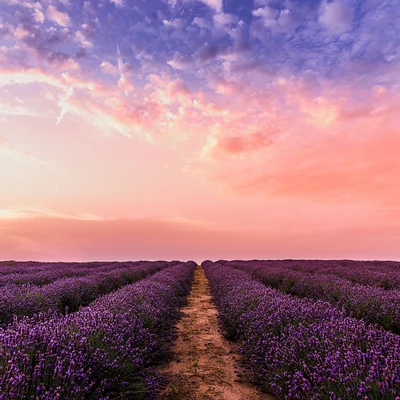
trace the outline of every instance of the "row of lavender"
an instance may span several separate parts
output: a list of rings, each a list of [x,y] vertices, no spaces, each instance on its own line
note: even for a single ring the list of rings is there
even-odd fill
[[[227,336],[240,342],[244,365],[251,380],[264,391],[286,399],[320,399],[324,400],[353,399],[371,399],[394,400],[400,398],[400,337],[396,335],[345,315],[342,311],[326,302],[304,299],[288,295],[266,286],[251,277],[251,273],[232,268],[227,264],[207,262],[202,263],[211,285],[212,294],[219,312],[219,321]]]
[[[313,274],[330,274],[357,284],[378,287],[385,289],[400,289],[400,262],[392,261],[368,261],[346,260],[266,260],[261,263],[270,270],[290,270],[310,273]],[[258,262],[258,260],[252,260],[251,263]],[[244,261],[237,261],[235,262],[240,264]]]
[[[30,283],[34,285],[41,286],[52,283],[59,279],[77,276],[86,276],[92,273],[103,272],[108,272],[119,268],[130,267],[138,265],[142,265],[146,262],[140,261],[134,262],[110,262],[102,263],[98,262],[84,263],[68,263],[64,262],[52,263],[24,262],[16,262],[12,264],[0,263],[0,287],[10,284],[21,285]]]
[[[61,399],[150,399],[155,398],[163,383],[161,378],[154,370],[154,366],[163,361],[169,354],[169,347],[175,336],[174,326],[180,315],[179,310],[189,293],[195,265],[194,261],[165,268],[154,275],[104,296],[74,314],[62,315],[37,315],[14,323],[4,330],[0,330],[0,399],[36,399],[40,400]]]
[[[277,262],[282,266],[301,271],[319,274],[319,273],[336,275],[340,278],[346,279],[354,283],[364,285],[375,286],[387,289],[393,289],[400,288],[400,262],[392,261],[367,261],[345,260],[287,260]],[[276,264],[276,261],[266,261],[270,265]]]
[[[30,261],[17,261],[12,260],[8,261],[0,261],[0,276],[11,274],[23,274],[30,273],[45,272],[53,269],[74,268],[78,269],[81,268],[94,268],[98,269],[100,266],[118,264],[122,263],[117,261],[107,262],[96,261],[88,262],[52,262]],[[142,261],[135,261],[138,262],[144,262]]]
[[[340,309],[344,309],[349,316],[382,326],[384,329],[400,334],[400,289],[384,289],[380,287],[356,284],[325,271],[324,262],[309,262],[308,268],[315,272],[305,272],[305,267],[301,270],[288,269],[286,263],[277,261],[272,262],[266,261],[244,261],[229,263],[230,266],[251,272],[254,277],[266,285],[292,295],[326,301]],[[397,274],[400,275],[400,269]],[[328,267],[328,271],[332,270]],[[362,274],[362,270],[358,273]]]
[[[176,264],[176,262],[170,262],[161,261],[155,262],[124,263],[117,267],[115,267],[108,272],[102,271],[98,272],[95,270],[85,276],[78,276],[59,279],[50,284],[42,286],[38,286],[30,284],[18,285],[11,284],[0,287],[0,327],[6,327],[15,317],[30,316],[40,312],[46,312],[50,310],[56,310],[63,313],[77,311],[79,307],[87,305],[101,295],[111,292],[126,285],[137,281],[164,268]]]

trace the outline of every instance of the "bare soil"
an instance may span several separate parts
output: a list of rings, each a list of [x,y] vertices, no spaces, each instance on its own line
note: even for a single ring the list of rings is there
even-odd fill
[[[160,372],[165,373],[170,381],[169,385],[161,394],[161,400],[201,400],[205,399],[222,400],[274,400],[271,396],[261,393],[251,386],[243,382],[237,382],[238,378],[235,372],[235,366],[239,357],[235,351],[235,345],[227,340],[220,334],[217,322],[217,311],[212,301],[209,283],[201,266],[197,266],[193,286],[188,299],[188,305],[181,310],[184,314],[178,325],[178,338],[173,348],[174,357],[171,362],[161,367]]]

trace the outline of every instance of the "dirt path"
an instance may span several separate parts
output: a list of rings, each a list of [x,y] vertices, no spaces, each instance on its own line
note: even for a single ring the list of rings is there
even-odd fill
[[[171,383],[161,395],[161,400],[201,400],[205,399],[226,400],[272,400],[272,397],[259,393],[253,388],[244,383],[234,382],[238,379],[235,373],[235,360],[237,356],[232,353],[233,346],[219,332],[217,322],[217,311],[211,299],[209,283],[202,268],[198,266],[195,272],[194,284],[188,300],[188,306],[182,309],[184,315],[178,325],[178,339],[173,348],[174,358],[170,363],[162,367],[160,371],[167,374]]]

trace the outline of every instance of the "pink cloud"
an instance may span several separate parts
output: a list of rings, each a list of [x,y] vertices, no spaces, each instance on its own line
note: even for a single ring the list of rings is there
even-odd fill
[[[212,22],[204,18],[196,16],[193,20],[193,24],[194,24],[202,28],[206,28],[211,29],[212,27]]]
[[[333,229],[321,228],[321,220],[318,229],[298,235],[276,231],[249,231],[212,228],[182,221],[171,221],[153,218],[145,219],[127,219],[103,221],[92,221],[61,219],[49,217],[41,218],[10,220],[2,220],[0,231],[0,251],[4,259],[60,261],[111,260],[165,259],[193,259],[199,262],[205,259],[288,258],[304,258],[311,257],[334,258],[399,259],[398,244],[394,238],[400,233],[399,228],[392,224],[384,226],[383,222],[371,229],[364,224]]]
[[[37,8],[38,9],[42,9],[42,5],[38,2],[35,0],[29,0],[25,1],[17,0],[9,0],[10,5],[11,4],[15,4],[31,9]]]
[[[114,4],[118,7],[123,7],[125,3],[125,0],[110,0],[111,5],[112,4]]]
[[[213,18],[214,22],[218,25],[230,25],[235,23],[238,21],[238,17],[232,14],[220,12],[220,13],[215,14]]]
[[[0,49],[0,62],[3,62],[1,63],[6,64],[8,61],[8,57],[7,55],[8,51],[7,47],[3,46],[1,46]]]
[[[235,95],[234,101],[224,103],[229,112],[211,127],[200,156],[194,164],[201,175],[208,175],[210,179],[219,181],[239,194],[279,198],[306,199],[310,202],[325,201],[330,203],[340,201],[370,203],[384,207],[395,206],[400,192],[392,183],[400,179],[400,169],[395,151],[400,145],[397,129],[399,118],[396,112],[400,99],[395,90],[390,91],[382,87],[374,87],[357,98],[353,97],[354,91],[348,91],[346,87],[324,87],[325,96],[314,97],[312,88],[302,82],[277,79],[274,85],[267,90],[255,93],[248,87]]]
[[[56,7],[52,5],[49,5],[47,11],[46,15],[47,19],[63,27],[66,27],[71,25],[71,20],[68,14],[69,13],[65,13],[58,11]]]
[[[7,140],[5,136],[0,134],[0,154],[3,155],[11,157],[11,159],[18,160],[24,164],[33,165],[48,165],[49,163],[34,156],[25,150],[16,147],[11,143]],[[25,109],[22,114],[18,114],[19,110],[17,108],[17,114],[15,110],[11,110],[12,114],[10,115],[27,115],[31,116],[34,114],[30,114]],[[1,209],[0,211],[0,220],[1,218]],[[0,113],[1,116],[1,110]]]
[[[80,31],[76,31],[75,34],[75,38],[80,45],[84,48],[91,48],[93,47],[93,43],[89,40],[87,38],[84,33]]]
[[[191,92],[185,84],[183,80],[179,79],[175,79],[168,84],[167,89],[167,94],[170,98],[179,97],[185,97],[189,96]]]
[[[0,220],[26,220],[45,217],[49,218],[68,219],[73,220],[92,221],[107,220],[106,218],[102,218],[98,216],[91,214],[69,214],[52,210],[42,208],[28,207],[18,207],[20,208],[6,209],[0,209]]]
[[[142,219],[99,221],[89,221],[62,219],[48,217],[44,218],[9,220],[3,220],[0,230],[0,249],[4,258],[61,260],[116,259],[191,259],[204,256],[204,247],[210,256],[217,255],[222,252],[226,253],[232,244],[240,245],[243,241],[242,235],[221,229],[212,229],[183,221],[171,221],[159,219]]]
[[[279,11],[271,7],[267,6],[263,7],[261,7],[257,9],[252,12],[255,17],[260,17],[263,21],[266,26],[274,26],[279,15]]]
[[[33,18],[35,22],[43,23],[45,19],[43,12],[36,8],[33,12]]]
[[[258,190],[278,196],[300,198],[306,198],[310,200],[322,200],[331,202],[340,201],[355,201],[379,203],[383,205],[396,205],[400,190],[391,183],[400,179],[400,168],[397,162],[394,148],[400,145],[400,141],[394,132],[382,132],[380,137],[370,136],[360,139],[337,137],[314,139],[299,146],[278,150],[279,158],[273,158],[269,169],[266,165],[264,172],[254,172],[236,183],[239,190],[248,191]]]
[[[302,16],[300,10],[304,8],[304,5],[296,4],[296,9],[293,5],[291,9],[287,8],[279,10],[268,5],[253,10],[252,14],[256,17],[260,18],[260,20],[255,22],[254,27],[260,26],[261,21],[264,29],[266,27],[273,30],[277,30],[283,32],[292,30],[301,24],[304,20],[304,15]],[[286,3],[286,7],[290,5],[290,3]],[[260,35],[256,35],[262,37],[262,31]]]
[[[100,66],[101,69],[103,73],[109,74],[112,75],[118,75],[119,73],[118,68],[109,62],[107,61],[103,61]]]
[[[13,33],[15,38],[17,39],[21,39],[29,35],[30,34],[29,30],[25,29],[21,24],[14,29]]]
[[[173,68],[179,70],[184,70],[190,67],[190,66],[193,62],[192,58],[189,56],[185,56],[178,52],[175,52],[173,59],[168,61],[167,64],[168,64]]]
[[[134,90],[134,86],[132,82],[126,75],[122,75],[118,81],[118,85],[119,89],[125,93],[127,96],[128,94],[128,93],[133,91]]]
[[[212,9],[218,13],[222,12],[223,6],[223,0],[199,0],[202,2],[207,5]]]
[[[320,9],[320,13],[319,20],[327,29],[331,33],[335,34],[339,34],[347,31],[351,28],[353,17],[351,8],[349,3],[343,0],[336,0],[329,3],[326,0],[321,3]]]
[[[20,105],[13,104],[9,104],[1,100],[0,101],[0,115],[18,116],[19,115],[34,116],[38,116],[38,114]]]
[[[268,133],[260,132],[250,134],[238,136],[232,136],[224,137],[218,141],[214,150],[217,154],[221,152],[230,154],[245,153],[254,150],[259,150],[274,143],[268,136]]]
[[[136,133],[148,138],[152,131],[157,131],[157,125],[163,113],[162,105],[145,98],[140,101],[132,101],[124,98],[123,93],[115,91],[115,87],[103,85],[82,79],[70,74],[62,74],[60,78],[48,74],[38,69],[22,70],[15,71],[0,71],[0,76],[4,77],[1,84],[6,85],[22,84],[29,85],[35,83],[39,83],[53,87],[60,91],[58,104],[61,110],[59,121],[67,114],[75,115],[103,130],[109,131],[115,131],[126,136]],[[118,85],[120,90],[126,91],[128,86],[131,87],[129,82],[120,79]]]

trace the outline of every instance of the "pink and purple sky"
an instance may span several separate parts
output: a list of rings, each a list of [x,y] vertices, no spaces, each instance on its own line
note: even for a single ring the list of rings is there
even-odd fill
[[[325,258],[400,259],[400,2],[391,0],[140,0],[0,0],[0,259],[71,260],[182,259]]]

